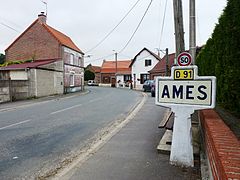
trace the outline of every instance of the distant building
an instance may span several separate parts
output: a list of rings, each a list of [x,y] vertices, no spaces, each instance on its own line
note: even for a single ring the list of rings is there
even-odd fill
[[[154,80],[154,77],[159,76],[166,76],[166,54],[149,72],[150,74],[150,79]],[[168,55],[168,63],[167,67],[168,71],[168,75],[170,76],[171,67],[173,66],[175,57],[175,53],[173,53]]]
[[[24,61],[29,60],[30,62],[19,64],[15,64],[0,68],[0,71],[8,72],[11,79],[14,80],[24,80],[29,82],[27,96],[30,97],[34,97],[45,96],[53,94],[59,94],[78,91],[83,89],[84,81],[84,66],[83,68],[84,61],[83,57],[84,53],[79,49],[69,37],[46,24],[46,15],[42,12],[38,17],[14,42],[5,50],[6,58],[6,62],[17,61]]]
[[[150,75],[150,79],[152,79],[153,80],[155,76],[166,76],[166,55],[149,71]],[[171,67],[174,65],[175,61],[174,63],[176,56],[175,58],[175,53],[172,53],[168,55],[168,66],[167,64],[168,70],[168,76],[172,75],[171,74]],[[201,51],[202,47],[198,47],[197,45],[196,50],[196,54],[197,56],[200,51]],[[186,52],[189,52],[187,49]]]
[[[90,64],[85,68],[87,69],[93,73],[94,73],[95,76],[94,81],[99,84],[101,81],[101,67],[99,66],[94,66]]]
[[[108,86],[110,86],[115,87],[115,86],[119,87],[123,87],[128,86],[131,80],[131,70],[130,63],[131,65],[131,60],[117,60],[117,67],[116,65],[116,61],[108,61],[104,60],[102,64],[101,71],[101,84]]]
[[[145,81],[150,79],[150,75],[149,71],[160,61],[160,57],[146,48],[143,48],[133,59],[130,65],[130,66],[132,69],[132,74],[131,72],[133,87],[135,89],[142,89],[143,85],[143,84]]]

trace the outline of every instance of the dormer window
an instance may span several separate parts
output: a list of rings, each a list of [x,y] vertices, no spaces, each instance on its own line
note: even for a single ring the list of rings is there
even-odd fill
[[[145,64],[146,68],[147,66],[151,66],[151,59],[145,59]]]

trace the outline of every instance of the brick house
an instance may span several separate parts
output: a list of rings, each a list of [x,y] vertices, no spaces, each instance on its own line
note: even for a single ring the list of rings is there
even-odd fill
[[[166,76],[166,55],[149,71],[150,75],[150,79],[153,80],[155,76]],[[171,72],[171,67],[175,64],[174,60],[175,62],[175,53],[172,53],[168,55],[168,76],[170,76]],[[197,45],[196,50],[196,54],[197,56],[200,51],[201,51],[202,47],[198,47]],[[189,50],[185,51],[188,52],[189,52]]]
[[[23,76],[30,82],[31,82],[29,96],[44,96],[52,94],[59,94],[78,91],[83,89],[84,81],[84,60],[83,58],[84,54],[74,43],[68,36],[47,25],[46,20],[46,15],[42,12],[38,17],[16,40],[5,50],[6,58],[6,62],[13,61],[20,61],[31,60],[32,62],[26,66],[22,64],[13,66],[0,68],[0,70],[9,72],[9,75],[18,79]],[[40,61],[45,62],[44,65],[33,64]],[[18,73],[22,75],[18,78],[16,77]],[[37,85],[41,83],[41,87]],[[49,88],[49,92],[45,90]]]
[[[166,54],[149,72],[150,74],[150,79],[153,80],[155,76],[165,76],[166,74]],[[171,67],[174,65],[175,53],[171,53],[173,54],[169,54],[168,57],[168,75],[170,75]]]
[[[116,65],[116,61],[108,61],[104,60],[102,64],[101,71],[101,84],[103,85],[115,87],[115,86],[120,87],[125,87],[125,85],[129,85],[128,84],[131,79],[131,70],[130,63],[131,65],[131,60],[118,60],[117,63],[117,67]]]

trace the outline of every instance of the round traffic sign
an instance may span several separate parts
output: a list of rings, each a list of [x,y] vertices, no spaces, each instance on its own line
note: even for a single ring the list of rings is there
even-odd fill
[[[178,65],[181,66],[187,66],[191,64],[192,62],[192,56],[187,52],[183,52],[179,54],[177,58]]]

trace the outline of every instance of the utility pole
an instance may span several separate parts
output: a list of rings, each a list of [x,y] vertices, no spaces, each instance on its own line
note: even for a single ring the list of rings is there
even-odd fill
[[[195,0],[189,0],[189,12],[190,10],[189,17],[189,34],[190,32],[189,37],[189,50],[192,57],[192,62],[193,66],[195,64],[196,54],[196,25],[195,8]]]
[[[168,52],[168,48],[166,48],[166,56],[165,54],[166,58],[166,65],[165,76],[168,76],[169,66],[169,59]]]
[[[184,34],[183,22],[182,9],[182,0],[173,0],[174,17],[175,31],[175,40],[176,48],[176,52],[175,56],[177,57],[181,52],[185,51]]]
[[[171,107],[171,111],[175,112],[174,118],[174,122],[172,140],[171,150],[170,157],[170,164],[184,166],[188,167],[189,166],[193,167],[194,163],[193,158],[193,151],[191,125],[191,121],[190,114],[192,114],[194,110],[190,108],[189,109],[184,107],[184,108],[174,105],[172,106]],[[181,52],[185,51],[184,38],[183,18],[182,13],[182,0],[173,0],[174,15],[175,31],[176,52],[175,57],[179,57],[178,56]]]
[[[115,86],[117,87],[117,57],[118,53],[116,51],[115,53],[115,72],[116,70],[115,76],[116,84],[115,82],[116,85]]]

